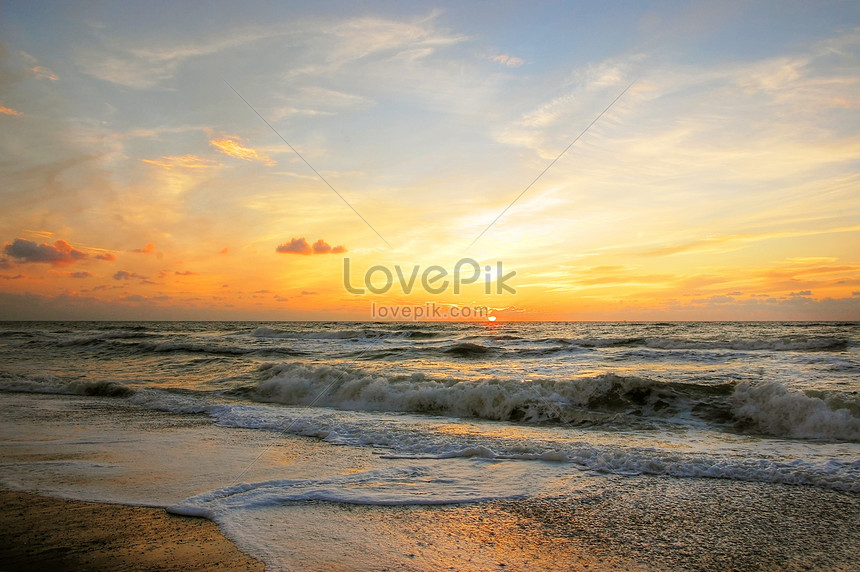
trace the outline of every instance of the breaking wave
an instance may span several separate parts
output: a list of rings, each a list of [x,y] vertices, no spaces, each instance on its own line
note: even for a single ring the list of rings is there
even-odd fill
[[[482,381],[438,380],[419,374],[404,376],[386,376],[359,370],[291,363],[278,365],[266,364],[261,368],[268,377],[247,394],[251,400],[292,405],[317,405],[350,410],[404,412],[513,422],[588,425],[656,420],[694,420],[745,432],[792,438],[860,441],[860,400],[859,396],[830,394],[823,398],[788,389],[776,383],[753,384],[729,382],[718,384],[667,383],[640,377],[609,374],[558,381],[543,380],[527,382],[491,379]]]
[[[12,392],[58,394],[113,397],[129,397],[135,393],[134,389],[120,382],[103,380],[93,381],[75,380],[71,381],[63,380],[51,375],[21,376],[6,374],[0,374],[0,391]]]

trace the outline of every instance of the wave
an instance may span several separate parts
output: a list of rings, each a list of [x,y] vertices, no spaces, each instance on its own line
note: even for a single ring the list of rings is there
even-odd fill
[[[222,392],[195,392],[129,387],[117,382],[64,381],[48,375],[25,378],[0,373],[0,390],[116,397],[146,409],[187,414],[206,414],[220,426],[273,431],[316,438],[332,444],[386,449],[384,457],[404,459],[472,459],[480,461],[514,460],[565,463],[584,471],[625,476],[644,474],[678,477],[702,477],[817,486],[860,493],[860,460],[834,458],[756,455],[750,458],[730,452],[703,452],[688,448],[637,446],[614,439],[594,445],[585,440],[590,433],[546,428],[538,432],[500,430],[452,432],[447,419],[342,411],[312,407],[293,408],[241,402]],[[464,383],[429,380],[420,376],[382,378],[357,372],[346,381],[354,392],[351,396],[342,383],[346,370],[302,367],[307,371],[270,365],[262,370],[275,375],[241,397],[259,398],[265,384],[276,393],[265,396],[263,401],[300,403],[305,405],[358,404],[355,408],[392,410],[398,394],[404,409],[436,410],[443,404],[451,411],[484,412],[489,418],[503,417],[529,402],[551,413],[576,403],[617,412],[616,399],[639,402],[655,382],[643,379],[606,376],[540,386],[545,396],[551,387],[558,406],[546,404],[549,398],[533,399],[534,390],[522,384],[519,405],[504,383]],[[857,437],[857,418],[821,405],[825,400],[767,385],[739,384],[730,386],[671,388],[689,402],[722,401],[756,426],[784,436],[844,439],[850,431]],[[398,500],[356,496],[360,489],[339,500],[364,504],[402,502]],[[295,397],[286,396],[285,373],[297,382],[304,378],[305,389],[295,388]],[[309,381],[309,372],[331,387],[331,392],[318,391],[321,384]],[[781,417],[789,417],[785,426],[768,426]],[[467,498],[440,498],[439,502],[465,502]],[[403,504],[418,502],[407,490]],[[377,403],[359,402],[377,397]],[[373,383],[362,388],[362,379]],[[461,410],[459,403],[472,400]]]
[[[308,352],[285,347],[256,347],[232,345],[222,345],[210,343],[183,342],[177,341],[163,341],[161,342],[143,342],[136,347],[137,351],[160,353],[164,354],[173,353],[210,354],[216,356],[237,356],[252,355],[279,356],[306,356]]]
[[[271,430],[320,439],[332,444],[380,448],[388,451],[381,456],[389,459],[442,460],[456,459],[537,461],[570,464],[583,471],[624,476],[642,475],[669,476],[683,478],[714,478],[799,485],[809,485],[860,493],[860,461],[829,458],[799,458],[788,455],[778,458],[701,452],[655,447],[627,446],[623,444],[592,444],[577,439],[575,434],[568,438],[546,435],[530,437],[500,431],[489,435],[449,432],[445,422],[416,425],[396,417],[347,416],[306,409],[276,412],[260,406],[225,405],[209,409],[209,413],[223,426]],[[342,503],[375,504],[379,501],[347,492],[352,500],[341,498]],[[368,492],[363,488],[352,493]],[[409,491],[400,491],[410,498]]]
[[[129,398],[132,403],[145,408],[174,413],[193,414],[206,413],[213,409],[214,405],[204,398],[187,394],[155,389],[142,388]]]
[[[734,415],[741,420],[750,422],[757,428],[768,434],[796,438],[818,438],[860,441],[860,418],[848,408],[835,409],[824,399],[789,390],[780,384],[771,383],[757,384],[741,383],[735,390],[731,398]],[[856,401],[853,407],[856,413],[858,409]],[[848,405],[843,398],[842,403]],[[838,402],[835,398],[832,402]]]
[[[309,352],[282,346],[265,347],[244,345],[234,345],[228,341],[216,342],[204,342],[188,341],[180,339],[172,340],[166,340],[162,337],[155,334],[140,332],[112,332],[70,337],[56,342],[58,347],[74,347],[95,346],[103,344],[111,344],[111,350],[123,353],[185,353],[240,356],[250,354],[280,356],[305,356]]]
[[[120,382],[105,380],[94,381],[80,380],[66,381],[51,375],[21,376],[6,374],[0,374],[0,391],[30,393],[58,394],[92,396],[115,397],[128,397],[136,393],[134,389]]]
[[[57,347],[67,347],[92,345],[112,340],[137,339],[151,337],[155,337],[155,335],[144,331],[122,330],[116,331],[102,332],[91,334],[71,336],[61,339],[57,342]]]
[[[205,353],[219,355],[242,355],[253,353],[260,348],[210,344],[203,344],[191,342],[145,342],[138,346],[140,350],[161,353],[181,352],[182,353]]]
[[[300,364],[265,365],[270,377],[260,382],[252,398],[259,401],[299,405],[315,404],[357,410],[405,412],[519,422],[575,424],[609,422],[620,414],[637,413],[641,416],[671,417],[691,408],[690,402],[705,404],[709,396],[728,395],[735,385],[698,386],[679,384],[663,384],[639,377],[623,377],[611,374],[565,381],[544,381],[526,382],[493,379],[481,381],[434,380],[422,374],[388,377],[358,370],[340,369],[328,366],[307,366]]]
[[[617,424],[655,420],[694,420],[745,432],[791,438],[860,441],[860,417],[848,406],[849,402],[860,411],[860,398],[845,395],[823,398],[789,390],[780,384],[770,383],[754,384],[729,382],[714,384],[667,383],[640,377],[609,374],[559,381],[546,380],[529,382],[510,380],[461,381],[431,379],[422,374],[406,376],[385,376],[360,370],[293,364],[266,364],[261,368],[268,377],[247,395],[251,400],[292,405],[318,405],[350,410],[404,412],[512,422],[572,425]]]
[[[535,357],[548,356],[555,353],[618,348],[653,350],[660,352],[666,351],[709,352],[722,350],[748,352],[759,351],[792,352],[828,352],[845,350],[851,344],[847,339],[826,337],[814,338],[740,339],[724,340],[696,340],[664,337],[576,338],[551,337],[535,339],[531,347],[504,346],[500,347],[485,346],[472,342],[459,342],[445,353],[470,357],[478,357],[483,354],[491,355],[498,351],[504,351],[506,356],[515,357]],[[471,336],[462,339],[504,341],[526,340],[523,338],[496,336],[489,338],[482,336]]]
[[[489,335],[487,334],[476,334],[472,335],[466,335],[459,338],[462,340],[482,340],[505,341],[527,340],[527,338],[521,336],[506,334]]]
[[[250,332],[251,337],[260,338],[285,339],[330,339],[334,340],[343,339],[431,339],[443,337],[449,335],[443,332],[415,329],[384,330],[367,328],[323,331],[289,330],[282,330],[261,326]]]
[[[14,329],[9,330],[0,330],[0,338],[13,337],[31,337],[41,332],[38,330]]]
[[[461,342],[444,349],[443,353],[459,357],[480,357],[495,353],[495,349],[490,347],[468,342]]]
[[[827,351],[844,350],[850,345],[850,341],[846,339],[837,337],[787,337],[768,339],[745,339],[701,340],[665,337],[646,338],[642,337],[630,337],[626,338],[574,338],[566,339],[567,342],[586,348],[627,347],[643,347],[652,349],[673,350],[725,350],[748,351]]]
[[[371,349],[362,349],[343,355],[347,357],[365,361],[384,360],[390,360],[394,358],[423,357],[435,357],[447,360],[460,358],[476,360],[487,358],[495,358],[502,355],[506,358],[517,359],[521,358],[546,357],[554,354],[575,352],[577,348],[566,345],[551,347],[505,348],[460,341],[447,346],[431,345],[420,346],[410,345],[390,345],[383,347]]]

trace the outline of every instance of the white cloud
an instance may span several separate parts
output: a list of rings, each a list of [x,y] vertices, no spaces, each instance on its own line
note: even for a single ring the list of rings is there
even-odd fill
[[[276,27],[268,28],[256,27],[196,40],[187,40],[169,45],[153,42],[144,45],[140,42],[118,37],[107,37],[101,45],[82,48],[77,54],[77,63],[86,73],[100,79],[127,87],[139,89],[149,89],[174,76],[180,66],[188,59],[212,54],[231,49],[275,35],[282,32]]]
[[[506,54],[500,54],[490,58],[494,61],[503,65],[507,67],[518,67],[524,64],[526,62],[521,58],[517,57]]]

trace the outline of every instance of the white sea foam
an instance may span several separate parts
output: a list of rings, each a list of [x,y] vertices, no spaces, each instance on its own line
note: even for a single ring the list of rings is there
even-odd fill
[[[525,382],[508,379],[503,380],[465,381],[431,379],[421,374],[388,377],[368,371],[291,363],[280,365],[267,364],[263,367],[271,377],[261,382],[251,397],[257,401],[299,405],[320,405],[352,410],[406,412],[507,421],[567,423],[636,421],[647,418],[686,419],[700,415],[702,419],[724,418],[723,423],[743,422],[755,432],[782,437],[860,441],[860,418],[844,405],[852,396],[835,394],[826,400],[790,390],[779,384],[729,384],[715,385],[667,384],[639,377],[608,374],[570,380]]]
[[[681,477],[704,477],[819,486],[841,490],[860,491],[860,460],[846,460],[842,452],[831,456],[809,455],[812,450],[806,443],[785,443],[776,447],[788,453],[757,457],[743,453],[745,445],[730,444],[716,451],[712,438],[708,438],[711,452],[679,447],[671,442],[660,444],[659,440],[640,438],[626,442],[613,439],[608,443],[589,443],[589,433],[576,434],[565,428],[546,428],[535,434],[512,429],[500,434],[496,430],[451,432],[450,422],[440,418],[426,419],[412,416],[292,408],[286,410],[268,406],[246,406],[220,405],[207,410],[223,426],[273,430],[278,432],[317,438],[336,445],[382,448],[386,451],[381,457],[395,459],[481,459],[499,461],[539,461],[570,464],[584,471],[624,475],[645,474]]]
[[[573,415],[568,406],[585,407],[596,402],[653,386],[653,382],[635,377],[622,377],[610,374],[590,378],[558,382],[545,380],[538,382],[523,382],[512,379],[475,381],[435,380],[420,374],[396,377],[388,377],[365,371],[291,363],[279,365],[267,364],[263,366],[272,377],[261,382],[252,397],[260,401],[299,405],[315,404],[357,410],[414,412],[443,415],[473,417],[492,420],[512,420],[536,422]]]
[[[782,385],[774,383],[751,384],[743,383],[738,385],[731,397],[735,415],[742,419],[749,420],[766,433],[787,437],[837,439],[853,441],[860,441],[860,418],[855,416],[847,409],[832,410],[825,401],[817,397],[810,397],[803,393],[790,391]]]
[[[505,473],[517,479],[495,479],[489,484],[486,468],[464,465],[454,468],[434,463],[416,464],[409,466],[395,466],[321,479],[295,480],[275,480],[258,483],[241,483],[201,494],[169,509],[172,513],[217,518],[218,513],[237,508],[259,508],[291,502],[316,500],[352,504],[379,505],[440,505],[524,497],[529,492],[525,476],[527,470],[523,467],[507,467]]]

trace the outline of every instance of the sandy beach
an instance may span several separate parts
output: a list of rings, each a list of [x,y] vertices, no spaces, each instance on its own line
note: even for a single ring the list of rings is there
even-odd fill
[[[860,531],[853,525],[860,520],[860,503],[855,495],[797,487],[699,479],[669,480],[635,478],[579,500],[531,499],[444,506],[376,507],[320,502],[295,503],[283,508],[281,526],[291,529],[290,569],[310,571],[335,570],[626,570],[860,570]],[[63,500],[15,492],[2,492],[0,570],[86,569],[159,570],[262,570],[265,566],[241,553],[210,521],[167,514],[165,510]]]
[[[854,394],[827,388],[850,379],[833,375],[831,366],[860,364],[842,350],[738,350],[734,332],[723,336],[719,350],[693,348],[652,358],[684,373],[669,383],[613,375],[546,382],[559,391],[597,391],[600,397],[585,413],[611,416],[615,421],[585,425],[459,417],[452,408],[433,415],[404,411],[398,395],[420,390],[436,404],[480,403],[487,416],[509,400],[524,407],[536,392],[522,393],[512,379],[491,383],[479,379],[444,381],[452,369],[509,367],[471,359],[436,357],[425,376],[394,377],[385,358],[377,366],[339,362],[359,345],[384,353],[401,346],[406,354],[462,347],[463,326],[409,329],[416,338],[401,339],[400,325],[337,341],[357,333],[338,325],[337,336],[315,324],[284,325],[277,331],[253,325],[167,324],[75,326],[50,323],[0,337],[11,373],[0,373],[0,492],[0,557],[0,570],[247,570],[314,572],[486,570],[860,571],[860,447],[851,439],[858,419],[848,410],[833,410],[821,399],[768,382],[743,391],[700,383],[689,352],[726,376],[741,376],[750,363],[782,363],[814,376],[822,363],[829,366],[816,391],[851,406]],[[730,414],[740,402],[768,426],[778,421],[786,434],[800,427],[818,438],[775,437],[749,427],[693,420],[697,412]],[[582,357],[582,366],[653,350],[607,345],[607,354],[577,349],[561,365]],[[505,351],[515,354],[523,341],[539,346],[556,325],[521,326]],[[318,396],[331,376],[343,384],[325,391],[334,400],[325,407],[295,404],[289,396],[307,386]],[[326,365],[272,361],[271,352],[293,351],[295,346],[327,357]],[[531,363],[536,372],[555,365],[555,348],[512,364]],[[622,339],[595,332],[568,333],[576,344]],[[343,401],[347,388],[374,388],[374,401]],[[834,344],[829,325],[825,331],[790,347]],[[682,342],[694,347],[714,332],[706,324]],[[790,338],[762,334],[753,345],[775,348]],[[640,329],[674,326],[622,326],[625,340]],[[687,418],[669,419],[655,409],[660,404]],[[507,340],[481,339],[495,348]],[[636,405],[648,393],[653,405]]]
[[[723,571],[742,570],[779,571],[823,570],[860,571],[860,528],[860,501],[855,494],[817,490],[813,488],[707,479],[660,479],[636,477],[612,481],[603,491],[573,499],[527,499],[444,506],[376,507],[314,502],[296,504],[279,512],[283,523],[292,525],[290,569],[318,572],[336,570],[452,570],[469,571],[506,570],[560,571],[577,570]]]
[[[204,519],[171,515],[162,509],[73,501],[0,490],[0,569],[7,571],[46,570],[264,570],[263,564],[245,555],[221,534],[216,524]]]

